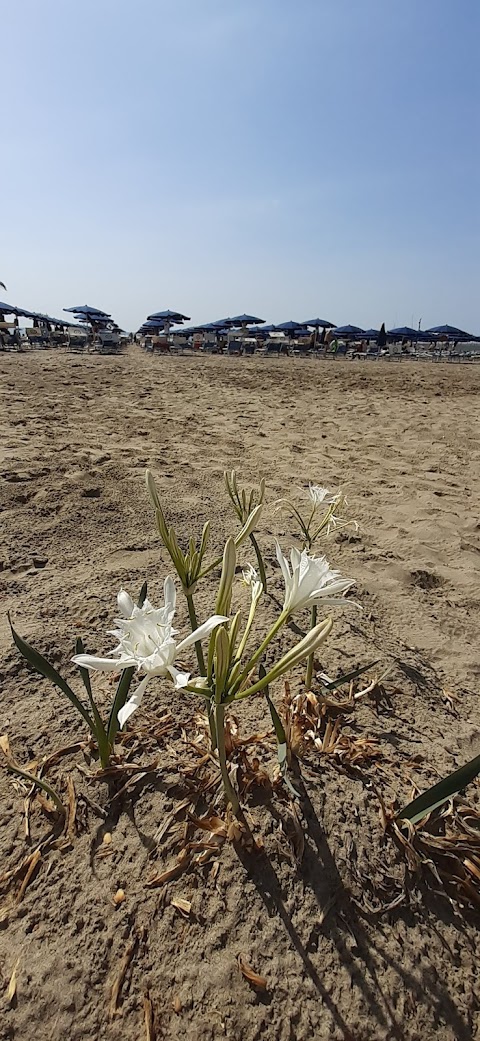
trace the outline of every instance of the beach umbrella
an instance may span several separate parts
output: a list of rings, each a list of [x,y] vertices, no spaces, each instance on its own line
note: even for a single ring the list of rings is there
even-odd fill
[[[447,325],[444,325],[427,329],[425,332],[433,336],[446,336],[451,339],[465,338],[469,340],[475,338],[470,336],[470,334],[458,328]]]
[[[179,312],[175,312],[170,310],[165,310],[165,311],[152,314],[147,316],[148,321],[162,320],[164,324],[164,330],[167,336],[169,335],[171,325],[182,324],[185,320],[190,321],[189,317],[184,315]]]
[[[373,339],[378,337],[379,335],[379,330],[377,330],[372,328],[364,331],[364,338],[367,339]]]
[[[406,326],[404,327],[399,327],[388,331],[388,336],[397,336],[402,338],[406,338],[410,339],[418,337],[418,330]]]
[[[15,313],[20,317],[24,317],[30,319],[34,319],[34,320],[38,318],[38,313],[27,310],[28,309],[15,308]]]
[[[165,321],[161,319],[156,319],[150,318],[152,319],[148,319],[144,322],[142,327],[147,327],[151,330],[157,329],[158,330],[163,330],[165,327]]]
[[[341,337],[360,336],[364,337],[365,333],[364,330],[359,327],[352,325],[346,325],[342,327],[335,327],[334,332],[334,337],[341,336]]]
[[[332,323],[322,319],[317,318],[302,323],[306,326],[316,328],[316,329],[321,328],[335,328],[334,323]]]
[[[73,313],[77,315],[83,315],[88,320],[99,318],[111,318],[111,315],[103,311],[86,304],[63,309],[64,311]]]
[[[17,309],[14,305],[0,302],[0,314],[17,314]],[[1,282],[0,285],[4,285]]]
[[[295,321],[291,320],[275,326],[275,330],[283,332],[292,333],[305,328],[306,323],[299,323]]]
[[[264,324],[264,320],[247,314],[236,316],[230,319],[231,323],[235,325],[245,325]]]
[[[147,320],[154,320],[158,319],[162,320],[170,325],[173,324],[180,324],[185,320],[189,321],[190,320],[189,316],[185,316],[179,312],[175,312],[170,310],[167,310],[162,312],[158,312],[147,316]]]

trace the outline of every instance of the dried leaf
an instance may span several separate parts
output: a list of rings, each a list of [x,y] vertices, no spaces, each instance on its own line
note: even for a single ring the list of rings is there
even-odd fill
[[[11,752],[9,740],[8,736],[9,735],[5,734],[0,736],[0,748],[4,753],[7,757],[11,758]]]
[[[480,870],[477,864],[470,859],[466,858],[463,862],[468,871],[475,876],[478,881],[480,881]]]
[[[15,899],[17,905],[21,903],[23,899],[29,883],[36,870],[37,866],[41,859],[41,853],[39,848],[30,855],[24,863],[25,865],[29,860],[29,865],[24,879],[23,880]]]
[[[135,937],[127,946],[119,967],[117,975],[112,986],[109,1007],[109,1015],[112,1020],[117,1015],[121,1014],[118,1008],[118,1003],[125,977],[134,954],[138,941],[138,937]]]
[[[154,1024],[154,1018],[153,1005],[148,990],[145,990],[143,997],[143,1001],[145,1025],[145,1041],[156,1041],[156,1034]]]
[[[16,962],[12,972],[6,994],[6,1001],[8,1005],[12,1005],[16,997],[17,985],[17,971],[20,961],[20,956]]]
[[[187,855],[178,863],[171,868],[166,870],[162,873],[151,878],[144,884],[149,888],[161,886],[170,881],[177,878],[189,867],[191,859],[191,855]]]
[[[179,910],[184,916],[188,918],[190,914],[192,905],[190,901],[184,898],[180,897],[174,897],[171,901],[172,906]]]
[[[211,834],[216,835],[222,838],[226,838],[227,834],[227,828],[225,822],[219,817],[215,816],[200,818],[195,817],[193,814],[189,813],[189,819],[193,822],[195,826]]]
[[[257,974],[240,953],[237,959],[241,973],[251,986],[258,991],[265,992],[267,988],[267,979]]]
[[[69,775],[67,779],[68,812],[67,815],[67,836],[72,843],[76,836],[76,812],[77,806],[75,789],[72,777]]]

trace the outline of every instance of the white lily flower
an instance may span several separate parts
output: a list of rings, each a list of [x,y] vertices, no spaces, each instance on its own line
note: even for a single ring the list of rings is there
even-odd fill
[[[206,637],[220,624],[228,620],[226,616],[214,615],[178,644],[173,637],[179,632],[172,627],[176,603],[176,591],[172,578],[168,577],[164,584],[164,607],[156,610],[147,598],[141,608],[135,605],[127,592],[120,590],[117,601],[121,617],[115,619],[119,628],[110,632],[120,641],[107,659],[85,654],[76,655],[72,660],[75,664],[88,669],[103,671],[117,671],[132,667],[139,673],[144,673],[144,677],[125,705],[117,714],[121,727],[140,705],[148,683],[154,676],[169,676],[173,681],[176,690],[188,685],[190,674],[178,670],[174,663],[178,655],[190,646]]]
[[[263,592],[263,584],[260,579],[257,571],[251,564],[247,564],[242,571],[243,579],[244,583],[250,588],[251,592],[252,601],[257,601]]]
[[[309,495],[311,500],[315,507],[322,506],[320,505],[329,506],[336,504],[339,500],[340,496],[340,492],[331,492],[325,487],[314,485],[309,485]]]
[[[353,579],[342,578],[339,571],[331,569],[329,564],[324,556],[319,557],[309,556],[305,549],[301,552],[294,548],[290,552],[291,568],[277,541],[276,546],[276,553],[282,572],[285,583],[285,591],[284,610],[290,614],[296,612],[320,602],[329,605],[341,605],[345,603],[343,595],[354,583]]]

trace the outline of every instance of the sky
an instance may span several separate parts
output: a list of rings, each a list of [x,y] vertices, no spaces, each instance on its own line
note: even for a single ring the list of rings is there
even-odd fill
[[[450,323],[480,335],[480,62],[480,5],[478,0],[134,0],[3,0],[1,82],[4,130],[0,185],[0,274],[13,304],[56,315],[65,307],[86,303],[110,312],[123,328],[135,330],[149,313],[170,308],[201,322],[246,312],[274,322],[315,317],[367,327]]]

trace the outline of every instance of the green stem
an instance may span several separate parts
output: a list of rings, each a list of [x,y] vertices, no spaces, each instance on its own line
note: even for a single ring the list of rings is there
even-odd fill
[[[283,611],[267,634],[261,645],[249,661],[235,685],[231,693],[235,694],[241,688],[242,684],[256,663],[261,657],[276,634],[288,618],[288,614]]]
[[[260,549],[253,533],[249,537],[252,545],[254,549],[256,556],[261,580],[263,587],[264,593],[267,594],[267,581],[264,563],[262,555]]]
[[[239,813],[240,805],[238,797],[231,783],[227,767],[225,743],[224,718],[225,714],[225,705],[217,703],[215,707],[215,718],[217,738],[217,749],[224,791],[227,800],[231,805],[234,814]]]
[[[208,709],[207,713],[210,732],[211,747],[213,753],[217,748],[218,743],[214,707],[211,702],[209,702]]]
[[[192,594],[186,594],[187,605],[192,632],[194,632],[198,627],[198,623]],[[195,648],[200,675],[205,677],[205,664],[201,642],[195,642]]]
[[[312,651],[307,660],[307,667],[305,683],[307,690],[310,690],[313,676],[314,652]],[[311,623],[310,628],[313,629],[317,622],[317,605],[313,604],[311,611]]]

